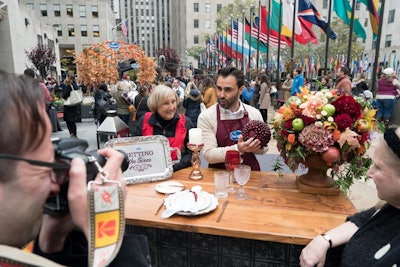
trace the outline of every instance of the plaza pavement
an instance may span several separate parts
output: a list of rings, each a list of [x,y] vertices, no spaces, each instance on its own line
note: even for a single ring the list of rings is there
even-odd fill
[[[356,180],[350,189],[348,195],[350,199],[358,210],[362,210],[373,206],[378,200],[378,199],[374,182],[371,179],[366,182]],[[77,137],[88,141],[89,146],[88,150],[97,150],[96,125],[93,119],[82,119],[82,122],[77,123]],[[279,153],[276,147],[276,141],[272,138],[268,145],[269,146],[269,150],[266,155],[258,156],[257,157],[260,162],[261,170],[264,171],[272,171],[271,168],[279,154]],[[51,137],[66,138],[70,136],[67,128],[65,122],[60,121],[62,131],[54,132]],[[367,153],[372,156],[376,144],[377,138],[372,141],[372,144]],[[271,111],[268,116],[269,121],[274,117],[274,111]],[[203,157],[201,167],[206,167],[207,163]],[[285,166],[284,171],[290,172],[290,170]],[[104,142],[100,142],[100,147],[103,147]]]

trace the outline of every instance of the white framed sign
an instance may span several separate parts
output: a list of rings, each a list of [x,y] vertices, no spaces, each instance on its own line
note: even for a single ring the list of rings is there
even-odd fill
[[[172,161],[170,152],[176,148],[170,148],[168,140],[165,136],[159,135],[155,135],[153,136],[142,136],[119,138],[115,138],[108,141],[105,145],[105,147],[111,147],[115,149],[124,151],[127,155],[129,159],[129,165],[127,169],[123,174],[123,177],[127,184],[133,184],[165,180],[171,177],[173,172],[173,164],[180,160],[180,152],[177,148],[178,160],[176,161]]]

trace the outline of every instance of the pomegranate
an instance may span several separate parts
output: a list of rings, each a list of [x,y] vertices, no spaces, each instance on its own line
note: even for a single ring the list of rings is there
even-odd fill
[[[333,147],[329,147],[327,151],[323,152],[321,155],[322,159],[326,162],[328,166],[331,166],[332,163],[337,161],[340,160],[340,152],[337,148],[332,146]]]

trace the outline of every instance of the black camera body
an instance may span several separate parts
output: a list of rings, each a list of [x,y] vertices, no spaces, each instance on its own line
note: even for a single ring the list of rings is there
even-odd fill
[[[98,169],[94,163],[88,157],[93,156],[102,167],[106,162],[106,158],[98,154],[96,150],[90,151],[86,151],[88,147],[88,144],[86,140],[75,138],[55,138],[52,139],[56,161],[68,164],[75,158],[81,158],[85,163],[87,171],[87,182],[94,180],[98,173]],[[69,213],[69,208],[67,195],[69,183],[69,176],[67,175],[65,183],[61,185],[59,194],[49,197],[46,202],[44,208],[44,213],[56,216],[62,216]],[[124,151],[118,150],[125,156],[121,166],[122,171],[125,171],[129,165],[129,160]]]

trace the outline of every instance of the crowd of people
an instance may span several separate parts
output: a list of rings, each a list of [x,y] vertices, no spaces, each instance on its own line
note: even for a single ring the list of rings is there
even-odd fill
[[[2,209],[0,235],[0,246],[21,248],[33,240],[35,244],[33,252],[44,258],[50,259],[62,264],[69,264],[74,251],[66,251],[67,243],[71,246],[71,236],[77,229],[85,248],[88,239],[86,181],[86,168],[81,159],[73,159],[69,171],[70,178],[68,198],[71,213],[66,217],[53,217],[47,214],[43,215],[42,207],[48,196],[59,193],[62,182],[58,176],[60,165],[54,162],[54,152],[51,140],[51,125],[46,111],[52,95],[66,100],[71,97],[71,91],[79,89],[75,75],[68,75],[61,84],[51,81],[47,85],[35,79],[33,70],[27,69],[23,76],[14,76],[0,71],[2,94],[0,110],[3,119],[0,123],[2,129],[0,141],[0,205]],[[195,127],[202,128],[204,145],[203,154],[210,167],[225,169],[224,161],[227,150],[235,150],[240,152],[244,164],[250,165],[253,171],[261,170],[256,155],[266,154],[269,147],[261,147],[259,139],[252,137],[245,141],[240,131],[251,120],[268,122],[268,111],[273,108],[277,89],[263,70],[252,81],[246,80],[242,71],[232,66],[219,69],[216,77],[206,76],[200,79],[183,80],[176,78],[148,85],[134,83],[125,73],[115,85],[102,82],[94,90],[94,119],[100,124],[106,119],[108,109],[114,109],[122,121],[131,126],[130,136],[164,135],[168,140],[170,147],[180,150],[180,159],[171,151],[171,158],[176,162],[173,166],[173,172],[191,166],[191,152],[186,146],[189,140],[189,130]],[[336,258],[342,266],[360,266],[367,262],[372,266],[392,266],[400,263],[400,231],[398,225],[400,213],[400,129],[388,128],[376,148],[373,164],[368,173],[377,186],[378,195],[385,203],[349,217],[347,222],[318,236],[303,249],[300,259],[300,266],[322,266],[331,259],[330,248],[344,246],[342,257]],[[351,81],[347,67],[342,67],[337,72],[335,83],[329,75],[321,77],[318,90],[334,88],[375,101],[378,110],[377,118],[387,125],[397,97],[400,84],[391,68],[384,69],[378,83],[378,88],[375,98],[371,93],[364,74]],[[123,182],[120,168],[122,160],[121,154],[112,149],[105,149],[98,152],[108,159],[104,169],[110,173],[111,178]],[[286,99],[299,92],[306,80],[298,69],[287,75],[280,89]],[[77,122],[79,118],[79,105],[64,106],[64,119],[71,137],[77,137]],[[84,254],[83,259],[87,261],[87,248],[78,252]],[[18,145],[12,145],[16,139],[20,141]],[[123,246],[121,252],[130,253]],[[19,211],[15,212],[14,205],[19,206]],[[364,248],[360,254],[360,247]]]

